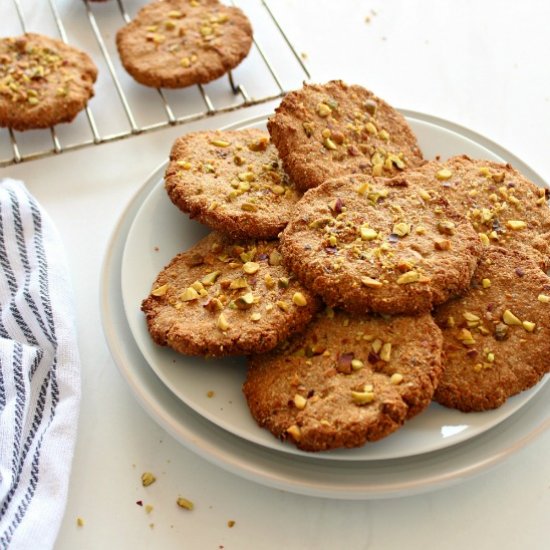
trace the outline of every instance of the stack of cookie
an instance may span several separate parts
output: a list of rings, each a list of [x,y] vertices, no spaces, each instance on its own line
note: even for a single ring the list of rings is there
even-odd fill
[[[174,143],[165,182],[169,197],[180,209],[215,230],[189,251],[181,253],[160,273],[142,306],[153,341],[189,355],[249,355],[249,370],[243,390],[252,415],[260,426],[308,451],[360,446],[391,434],[435,400],[444,405],[466,411],[496,408],[510,396],[536,384],[548,370],[550,281],[544,270],[550,268],[550,216],[545,193],[508,165],[460,157],[425,163],[414,135],[402,116],[385,102],[363,88],[335,81],[322,85],[309,85],[286,96],[268,123],[268,130],[188,133]]]

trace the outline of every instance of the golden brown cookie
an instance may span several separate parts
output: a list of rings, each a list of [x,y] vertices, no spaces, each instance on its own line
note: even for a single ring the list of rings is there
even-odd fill
[[[446,303],[439,307],[435,314],[436,321],[443,331],[443,358],[445,370],[434,398],[443,405],[465,411],[481,411],[499,407],[511,396],[534,386],[550,369],[550,280],[529,257],[518,252],[497,247],[486,248],[472,281],[472,287],[463,297]]]
[[[444,197],[427,198],[408,186],[404,181],[377,179],[362,174],[334,179],[306,192],[295,208],[293,216],[281,236],[281,250],[286,266],[310,289],[321,296],[329,306],[344,308],[353,313],[373,311],[381,313],[415,313],[428,311],[434,306],[467,289],[481,252],[481,244],[470,223],[449,206]]]
[[[428,406],[441,374],[441,333],[428,313],[417,317],[398,316],[386,319],[374,316],[350,317],[343,313],[329,310],[316,318],[305,331],[266,355],[255,355],[250,359],[247,378],[243,388],[252,415],[260,426],[267,428],[278,438],[288,439],[305,451],[319,451],[343,447],[358,447],[369,441],[376,441],[390,434]]]
[[[190,133],[178,138],[172,148],[169,165],[165,177],[165,187],[173,203],[181,209],[211,228],[227,234],[234,238],[275,238],[286,225],[292,210],[301,195],[283,171],[275,148],[270,142],[268,132],[257,129],[216,132],[209,131]]]
[[[285,169],[300,189],[305,190],[319,185],[328,179],[351,173],[391,176],[406,168],[417,166],[422,162],[422,155],[414,135],[404,118],[392,107],[369,91],[357,85],[347,85],[340,81],[331,81],[323,85],[306,85],[301,89],[288,94],[268,122],[268,129],[283,161]]]
[[[0,39],[0,126],[22,131],[30,129],[45,128],[64,122],[71,122],[81,110],[85,108],[89,99],[94,95],[93,84],[97,77],[97,69],[90,57],[82,51],[59,40],[33,33],[27,33],[21,36]]]
[[[159,0],[142,7],[133,20],[117,32],[116,43],[123,66],[136,81],[147,86],[173,88],[180,88],[196,84],[209,82],[221,76],[237,66],[248,55],[252,42],[252,29],[248,19],[239,8],[226,6],[215,0]]]
[[[292,277],[282,265],[276,241],[231,242],[214,231],[187,251],[178,255],[161,271],[153,285],[151,293],[142,304],[150,334],[157,344],[166,345],[183,354],[215,356],[260,353],[267,351],[294,332],[303,328],[311,319],[318,306],[318,300]]]
[[[473,160],[466,156],[457,156],[443,162],[431,161],[419,169],[402,174],[409,184],[429,192],[443,193],[454,208],[470,220],[485,246],[493,245],[519,250],[532,256],[545,269],[550,268],[550,209],[547,204],[548,190],[536,186],[510,165],[484,160]]]

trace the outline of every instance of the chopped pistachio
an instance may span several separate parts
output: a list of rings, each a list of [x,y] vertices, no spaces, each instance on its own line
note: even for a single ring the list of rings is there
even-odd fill
[[[323,145],[326,149],[333,150],[337,150],[337,146],[333,140],[332,139],[327,137],[323,141]]]
[[[254,322],[256,322],[260,320],[261,319],[261,315],[259,312],[255,312],[251,314],[250,319]]]
[[[391,384],[396,385],[400,384],[403,380],[404,378],[402,374],[400,373],[393,373],[390,378],[390,382]]]
[[[295,292],[292,299],[294,304],[299,307],[303,307],[307,305],[307,300],[304,295],[300,292]]]
[[[249,274],[253,274],[257,272],[259,270],[260,266],[259,264],[255,262],[249,261],[244,264],[242,269],[245,273]]]
[[[489,246],[490,242],[489,237],[484,233],[478,233],[479,236],[481,241],[484,246]]]
[[[359,370],[364,367],[364,365],[363,361],[354,358],[351,362],[351,366],[353,370]]]
[[[525,320],[522,323],[523,328],[528,332],[532,332],[535,330],[536,324],[536,323]]]
[[[302,410],[304,409],[307,403],[307,399],[301,395],[300,394],[296,394],[293,399],[294,405],[295,405],[297,409]]]
[[[296,425],[291,425],[286,431],[295,441],[299,441],[301,437],[301,432],[300,427]]]
[[[325,103],[320,102],[317,106],[317,110],[316,108],[317,113],[320,117],[324,118],[328,117],[331,113],[332,111],[330,107]]]
[[[269,265],[273,266],[277,266],[281,265],[282,259],[282,255],[276,250],[274,250],[270,253],[268,263],[269,261]]]
[[[383,344],[383,345],[380,352],[380,359],[386,362],[390,362],[392,348],[392,344],[388,342],[387,342]]]
[[[224,314],[220,312],[220,314],[217,321],[217,327],[224,332],[228,330],[230,326]]]
[[[152,484],[156,481],[156,477],[150,472],[144,472],[141,477],[142,484],[145,488],[146,487]]]
[[[482,279],[482,287],[485,288],[485,289],[490,287],[491,285],[491,280],[487,278],[483,278],[485,279]]]
[[[544,303],[550,303],[550,296],[543,294],[539,294],[537,299],[538,299],[539,302]]]
[[[504,311],[502,318],[505,324],[510,325],[516,325],[521,326],[522,324],[521,320],[516,317],[511,311],[507,309],[507,310]]]
[[[284,301],[280,300],[276,302],[277,307],[283,311],[286,312],[288,312],[290,308],[288,303]]]
[[[380,281],[372,278],[370,277],[365,276],[361,277],[361,283],[366,286],[370,288],[380,288],[384,284]]]
[[[417,282],[419,281],[420,277],[419,273],[415,271],[408,271],[404,273],[396,280],[397,284],[408,284],[412,283]]]
[[[235,305],[236,305],[238,309],[249,309],[254,303],[254,298],[253,293],[249,292],[235,299]]]
[[[362,227],[364,226],[360,227],[360,235],[362,240],[373,240],[377,238],[378,234],[374,229],[367,227]]]
[[[383,344],[381,340],[377,338],[372,342],[371,346],[374,353],[378,354],[378,353],[382,347]]]
[[[168,284],[165,284],[161,286],[154,289],[151,293],[152,295],[157,297],[164,296],[166,293],[168,288]]]
[[[443,181],[447,180],[451,178],[453,174],[452,173],[449,169],[443,168],[436,173],[436,178],[441,181]]]
[[[513,230],[519,230],[523,229],[527,227],[527,223],[525,221],[517,220],[508,220],[506,223],[507,227],[508,227]]]
[[[364,405],[373,402],[375,397],[374,393],[371,391],[357,392],[359,391],[351,391],[351,396],[354,403],[358,405]]]
[[[213,145],[217,147],[220,147],[225,148],[223,147],[228,147],[231,143],[227,141],[218,139],[216,139],[209,142]]]
[[[475,340],[473,337],[472,332],[467,329],[462,329],[457,337],[464,345],[471,345],[475,344]]]
[[[248,282],[243,278],[237,278],[230,282],[229,289],[233,290],[238,289],[247,288],[248,286]]]
[[[411,228],[410,224],[403,222],[402,222],[395,224],[393,227],[393,233],[401,237],[403,237],[410,233]]]
[[[186,302],[195,300],[199,298],[200,296],[198,292],[193,288],[192,287],[188,287],[179,297],[181,301]]]

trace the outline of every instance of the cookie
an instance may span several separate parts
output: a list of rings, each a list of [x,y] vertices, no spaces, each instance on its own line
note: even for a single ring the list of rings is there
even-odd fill
[[[169,165],[165,177],[165,187],[173,203],[181,209],[211,228],[227,234],[234,238],[257,238],[264,239],[275,238],[284,228],[296,203],[301,196],[283,170],[275,148],[271,143],[267,132],[257,129],[246,129],[233,131],[215,132],[208,131],[191,133],[177,139],[172,148]]]
[[[215,0],[158,0],[141,8],[133,20],[117,32],[116,43],[123,66],[136,81],[146,86],[172,88],[180,88],[196,84],[204,84],[216,79],[234,68],[248,55],[252,42],[252,30],[249,20],[239,8],[226,6]]]
[[[443,356],[445,370],[434,397],[442,405],[464,411],[480,411],[497,408],[510,397],[535,385],[550,368],[550,280],[529,257],[519,252],[491,246],[484,253],[472,280],[472,287],[462,298],[448,302],[437,309],[435,318],[443,333]]]
[[[302,287],[282,266],[276,241],[231,242],[214,231],[187,251],[178,255],[161,271],[153,285],[151,293],[142,303],[142,310],[145,314],[149,332],[156,344],[168,346],[183,354],[216,356],[261,353],[271,349],[295,331],[302,329],[311,319],[318,306],[317,298]]]
[[[378,179],[362,175],[350,175],[328,181],[316,188],[307,191],[297,204],[291,219],[281,236],[281,250],[286,266],[310,289],[321,296],[328,305],[359,314],[371,311],[382,313],[415,313],[428,311],[434,306],[467,289],[483,246],[468,220],[457,214],[442,196],[428,198],[410,188],[406,182]]]
[[[27,33],[18,37],[9,37],[0,39],[0,126],[22,131],[32,129],[46,128],[60,123],[71,122],[81,110],[85,108],[90,98],[94,95],[93,84],[97,77],[97,69],[90,57],[82,51],[59,40],[33,33]]]
[[[283,161],[285,169],[300,189],[305,190],[319,185],[328,179],[351,173],[391,176],[406,168],[417,166],[422,162],[422,155],[414,135],[404,118],[392,107],[369,91],[357,85],[347,85],[340,81],[331,81],[323,85],[305,85],[302,89],[287,94],[268,122],[268,129]]]
[[[343,447],[358,447],[369,441],[376,441],[396,431],[407,420],[424,410],[429,404],[441,374],[441,333],[428,313],[417,317],[398,316],[386,319],[374,316],[350,317],[343,313],[329,310],[316,318],[304,332],[268,354],[251,356],[243,390],[252,415],[261,427],[268,428],[277,438],[288,439],[304,451],[320,451]]]
[[[531,255],[545,269],[550,269],[550,210],[547,204],[548,190],[536,186],[510,165],[484,160],[473,160],[466,156],[457,156],[443,162],[431,161],[419,169],[402,175],[410,184],[430,192],[442,193],[457,210],[468,218],[486,246],[492,245],[518,250]]]

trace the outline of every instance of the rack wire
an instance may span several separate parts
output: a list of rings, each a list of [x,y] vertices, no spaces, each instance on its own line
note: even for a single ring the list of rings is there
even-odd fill
[[[80,47],[79,38],[87,33],[93,36],[87,46],[94,45],[103,68],[100,72],[109,76],[98,94],[116,95],[118,102],[111,97],[105,103],[109,110],[116,108],[121,111],[116,115],[123,120],[123,128],[105,132],[97,122],[95,100],[77,118],[85,121],[72,136],[70,131],[63,140],[59,132],[67,133],[64,125],[28,132],[16,132],[11,129],[2,129],[0,135],[0,167],[58,154],[90,146],[112,142],[171,126],[181,125],[219,114],[235,111],[281,98],[288,91],[311,79],[308,70],[267,0],[248,0],[253,11],[240,6],[250,18],[254,29],[256,25],[250,11],[265,22],[262,27],[262,44],[255,33],[251,53],[237,69],[227,74],[227,82],[223,84],[224,77],[212,84],[195,86],[200,100],[189,100],[189,89],[175,90],[155,89],[156,102],[161,106],[155,119],[142,122],[138,121],[140,112],[151,110],[152,97],[138,98],[139,107],[133,107],[129,96],[146,93],[135,89],[142,86],[131,80],[122,68],[112,42],[108,39],[109,31],[101,26],[112,23],[114,9],[117,13],[120,27],[132,19],[125,0],[96,3],[83,0],[78,12],[62,0],[47,0],[53,28],[50,36],[56,35],[62,41]],[[12,0],[19,29],[10,29],[12,35],[31,31],[21,0]],[[271,82],[270,89],[262,88],[260,94],[251,94],[242,80],[256,81]],[[280,69],[266,51],[277,39],[276,52],[283,62]],[[74,39],[70,40],[65,17],[74,27],[74,19],[80,26]],[[288,73],[289,62],[294,65],[289,81],[282,77],[282,72]],[[256,59],[252,69],[247,71],[246,65],[252,54]],[[229,86],[230,94],[220,92],[220,86]],[[210,86],[219,97],[215,100],[209,90]],[[265,38],[266,20],[271,34]],[[108,18],[104,16],[106,8],[111,10]],[[132,9],[137,12],[138,6],[132,1]],[[175,104],[179,105],[181,113],[176,112]],[[87,29],[81,29],[85,19]],[[141,6],[147,1],[141,0]],[[231,5],[238,4],[230,0]]]

